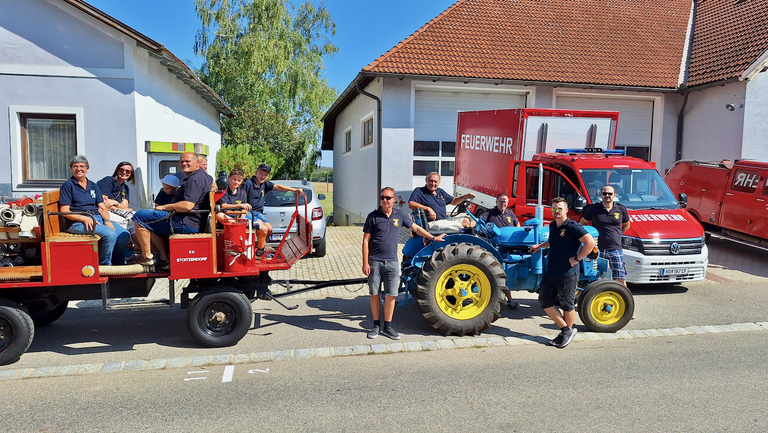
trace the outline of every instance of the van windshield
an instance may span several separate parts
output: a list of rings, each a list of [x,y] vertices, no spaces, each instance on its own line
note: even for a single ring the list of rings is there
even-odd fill
[[[608,185],[613,186],[616,192],[615,201],[620,203],[628,209],[639,210],[672,209],[678,209],[679,205],[674,195],[657,170],[647,169],[607,168],[605,169],[583,169],[579,170],[592,203],[597,203],[601,201],[600,193],[603,186]]]

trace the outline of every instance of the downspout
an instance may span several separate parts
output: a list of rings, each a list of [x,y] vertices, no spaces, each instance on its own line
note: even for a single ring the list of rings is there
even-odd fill
[[[377,141],[376,145],[377,151],[376,174],[377,189],[376,190],[376,200],[374,208],[378,208],[379,204],[378,195],[382,188],[381,183],[382,148],[382,106],[380,98],[362,89],[358,79],[356,82],[356,89],[358,93],[375,100],[377,104]]]
[[[693,45],[695,30],[697,7],[697,0],[692,0],[692,13],[690,33],[689,37],[684,79],[680,87],[683,95],[683,100],[681,108],[678,115],[677,129],[675,161],[678,161],[682,159],[683,136],[684,128],[684,117],[689,95],[689,89],[687,84]]]

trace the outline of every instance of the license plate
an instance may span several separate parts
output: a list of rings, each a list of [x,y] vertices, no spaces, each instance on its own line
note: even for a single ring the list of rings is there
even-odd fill
[[[274,234],[270,236],[270,240],[273,241],[279,241],[283,239],[284,235],[285,234]],[[286,239],[290,239],[290,235],[291,234],[287,235]]]
[[[659,275],[663,276],[680,275],[684,275],[688,273],[688,269],[686,268],[662,268]]]

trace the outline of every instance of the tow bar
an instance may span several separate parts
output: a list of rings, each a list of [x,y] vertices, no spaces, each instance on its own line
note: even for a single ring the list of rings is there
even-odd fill
[[[298,305],[288,306],[281,302],[278,298],[324,288],[336,286],[358,284],[365,284],[369,280],[366,278],[353,278],[355,279],[333,280],[323,281],[319,282],[311,280],[272,280],[270,284],[278,284],[286,288],[289,291],[275,295],[267,288],[261,288],[256,290],[256,298],[264,300],[272,300],[278,303],[279,305],[288,310],[298,309]],[[311,286],[305,287],[300,289],[292,290],[292,284],[302,285],[315,284]]]

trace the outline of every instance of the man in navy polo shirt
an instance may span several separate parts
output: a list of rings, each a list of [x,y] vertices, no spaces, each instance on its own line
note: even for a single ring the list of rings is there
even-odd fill
[[[213,179],[199,167],[198,156],[192,152],[184,152],[180,158],[180,168],[186,176],[170,204],[156,206],[156,210],[142,210],[136,213],[133,219],[136,224],[136,232],[142,254],[137,263],[148,266],[156,263],[150,248],[154,246],[157,250],[161,267],[168,267],[168,253],[161,235],[169,235],[173,225],[173,233],[182,234],[198,233],[205,222],[206,214],[195,213],[189,212],[195,210],[207,210],[210,206],[208,199],[209,193],[212,189]],[[177,212],[171,218],[170,211]]]
[[[519,221],[513,211],[508,208],[509,199],[507,195],[502,193],[497,196],[496,202],[496,206],[483,214],[481,217],[486,223],[492,223],[498,227],[520,227]],[[520,304],[511,298],[511,291],[507,290],[505,294],[507,298],[507,306],[515,310]]]
[[[426,183],[424,187],[414,189],[409,199],[408,205],[410,209],[415,210],[421,209],[426,212],[428,221],[427,226],[430,230],[459,229],[465,227],[471,227],[474,223],[465,217],[455,220],[449,220],[446,211],[446,204],[457,205],[466,199],[476,197],[472,192],[458,197],[454,197],[439,187],[440,181],[440,175],[436,172],[432,172],[427,175],[425,179]]]
[[[368,279],[372,317],[374,325],[372,330],[367,333],[367,337],[372,339],[377,337],[381,328],[380,319],[381,302],[379,292],[383,282],[385,296],[384,307],[385,322],[381,334],[396,340],[401,338],[391,325],[399,285],[400,267],[397,255],[398,238],[402,226],[408,227],[412,231],[426,239],[442,242],[445,234],[434,236],[415,223],[401,210],[393,206],[396,195],[395,190],[390,187],[386,187],[381,190],[380,197],[380,207],[368,215],[363,228],[364,233],[362,246],[363,264],[362,270]]]
[[[539,244],[533,245],[530,250],[534,254],[542,248],[549,248],[549,254],[547,258],[547,267],[539,291],[539,304],[560,329],[559,335],[549,343],[556,347],[564,348],[572,341],[577,331],[573,326],[576,317],[575,306],[575,294],[579,276],[578,263],[591,252],[595,245],[595,239],[585,230],[583,226],[567,217],[568,205],[564,198],[558,197],[552,200],[552,211],[556,219],[549,224],[549,240]],[[557,298],[563,313],[556,307]],[[583,243],[583,248],[579,249]]]
[[[614,201],[615,195],[614,186],[606,185],[601,190],[602,201],[586,207],[583,212],[580,222],[586,225],[589,221],[598,231],[598,245],[600,256],[608,260],[612,271],[612,278],[622,284],[626,285],[626,277],[627,273],[623,255],[622,236],[630,227],[630,219],[626,207]]]
[[[268,180],[271,173],[271,167],[266,164],[260,164],[255,175],[244,183],[242,188],[245,192],[247,197],[247,201],[253,209],[249,215],[253,222],[265,226],[267,231],[267,238],[271,235],[273,228],[269,222],[263,214],[266,193],[272,190],[295,192],[302,191],[298,188],[294,188],[274,183]],[[271,248],[264,246],[268,250]]]

